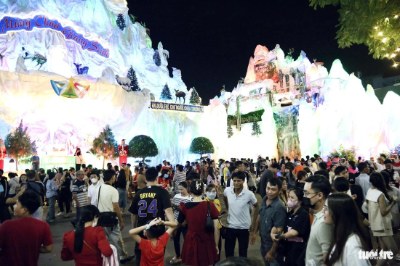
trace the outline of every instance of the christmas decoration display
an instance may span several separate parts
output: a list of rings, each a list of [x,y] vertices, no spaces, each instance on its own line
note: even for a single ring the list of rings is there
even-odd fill
[[[123,16],[123,14],[118,14],[117,19],[116,21],[117,25],[122,32],[126,27],[125,20]]]
[[[156,66],[161,66],[161,61],[159,52],[157,50],[154,52],[153,59]]]
[[[54,91],[58,96],[62,96],[68,98],[83,98],[88,91],[90,87],[90,85],[85,86],[76,81],[72,78],[71,78],[67,81],[57,81],[51,80],[50,82],[52,86]]]
[[[130,85],[131,92],[132,91],[141,91],[140,87],[139,87],[137,79],[136,74],[132,66],[131,66],[129,70],[128,69],[127,78],[131,80]]]
[[[161,93],[160,99],[165,100],[171,100],[172,98],[170,90],[167,84],[166,83]]]
[[[148,136],[144,135],[139,135],[132,138],[129,142],[129,156],[135,157],[138,158],[142,158],[142,162],[145,162],[146,157],[153,157],[158,155],[158,149],[156,144],[152,138]]]
[[[259,122],[253,122],[252,127],[252,135],[256,135],[257,136],[262,134],[261,129],[260,131],[260,127],[258,123]]]
[[[189,104],[194,104],[196,105],[201,103],[201,100],[197,91],[193,86],[191,96],[189,102],[191,103]]]

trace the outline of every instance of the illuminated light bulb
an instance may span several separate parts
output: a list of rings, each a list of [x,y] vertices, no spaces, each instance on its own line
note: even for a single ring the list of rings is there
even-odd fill
[[[381,30],[379,33],[378,31],[378,36],[383,36],[383,32]]]
[[[386,55],[385,53],[385,57],[389,57],[389,56],[388,52]]]
[[[395,14],[394,19],[398,19],[398,17],[400,16],[396,15]]]
[[[398,63],[394,63],[393,66],[394,67],[396,68],[398,65]]]
[[[395,52],[394,54],[393,52],[390,56],[391,58],[395,58],[396,56]]]
[[[377,30],[378,30],[378,26],[375,26],[374,29]]]
[[[386,38],[385,36],[382,40],[382,43],[386,43],[388,40],[387,36]]]
[[[400,50],[400,48],[398,48],[394,51],[399,52]]]

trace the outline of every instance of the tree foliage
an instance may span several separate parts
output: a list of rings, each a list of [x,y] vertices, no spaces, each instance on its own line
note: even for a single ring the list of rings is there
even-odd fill
[[[190,148],[190,152],[196,154],[200,154],[200,156],[203,154],[210,153],[214,153],[214,148],[212,143],[208,138],[204,137],[198,137],[193,139]]]
[[[129,149],[128,156],[143,158],[144,162],[146,157],[153,157],[158,155],[158,149],[156,144],[152,138],[148,136],[144,135],[138,135],[133,138],[129,143]]]
[[[136,75],[136,73],[133,68],[132,65],[128,71],[127,75],[127,79],[128,78],[131,80],[130,87],[132,91],[141,91],[140,87],[139,87]]]
[[[123,14],[118,14],[117,19],[116,21],[117,25],[122,32],[126,26],[125,20],[123,16]]]
[[[113,133],[108,124],[99,135],[98,137],[97,137],[93,140],[92,151],[95,154],[102,156],[106,159],[116,158],[118,155],[118,146]]]
[[[28,128],[23,126],[23,121],[21,120],[19,125],[14,131],[9,133],[5,139],[5,146],[10,157],[15,158],[18,167],[18,159],[24,157],[31,155],[36,150],[36,146],[35,142],[31,142],[30,137],[27,132]]]
[[[193,104],[197,105],[201,104],[201,100],[199,95],[196,89],[193,86],[191,96],[189,102],[191,103],[189,104]]]
[[[172,96],[169,88],[167,84],[166,84],[163,89],[161,93],[160,99],[161,98],[163,100],[171,100],[172,98]]]
[[[252,135],[253,135],[257,136],[262,134],[260,127],[258,123],[259,122],[254,121],[256,122],[253,122],[252,127]]]
[[[338,6],[339,20],[339,28],[336,36],[340,48],[350,47],[355,44],[365,44],[374,58],[379,59],[387,58],[394,61],[394,67],[400,60],[400,0],[310,0],[310,6],[315,8],[320,7],[324,7],[329,5]]]

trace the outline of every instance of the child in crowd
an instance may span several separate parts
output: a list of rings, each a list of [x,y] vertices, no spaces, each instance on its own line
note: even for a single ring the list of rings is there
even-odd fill
[[[130,230],[129,233],[135,241],[139,244],[139,248],[141,251],[141,257],[140,266],[164,266],[164,254],[167,243],[170,236],[175,229],[171,226],[175,224],[168,221],[164,221],[159,218],[155,218],[147,224]],[[148,238],[147,239],[139,237],[139,232],[145,231],[144,235]],[[165,226],[168,226],[168,230],[165,232]]]

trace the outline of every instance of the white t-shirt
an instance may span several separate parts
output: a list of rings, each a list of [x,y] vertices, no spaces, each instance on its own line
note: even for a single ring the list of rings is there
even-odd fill
[[[118,203],[119,199],[119,195],[117,189],[107,184],[103,184],[99,187],[100,191],[98,202],[98,208],[100,212],[112,212],[114,211],[113,207],[113,203]]]
[[[88,188],[88,198],[90,198],[90,204],[96,206],[97,206],[98,190],[98,188],[105,183],[101,180],[100,180],[95,184],[91,184]]]
[[[361,243],[359,238],[356,234],[351,234],[347,240],[341,255],[340,259],[333,264],[333,266],[349,265],[356,266],[367,266],[371,265],[369,261],[368,260],[359,258],[359,254],[362,249]],[[332,250],[331,255],[334,251],[335,249],[335,245]]]

